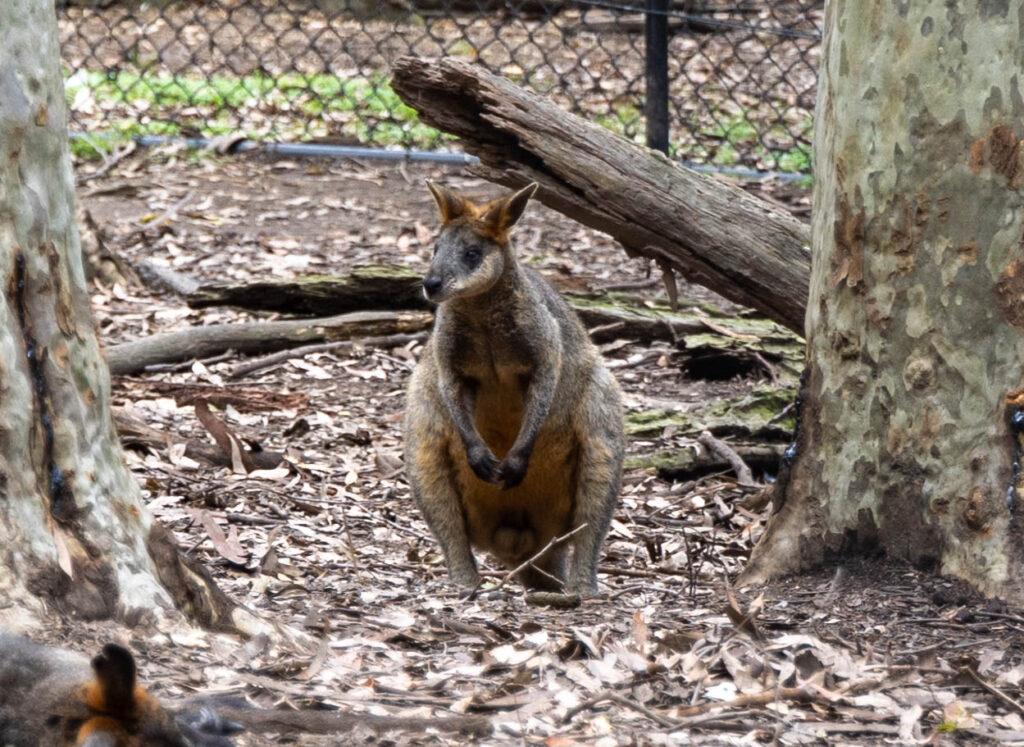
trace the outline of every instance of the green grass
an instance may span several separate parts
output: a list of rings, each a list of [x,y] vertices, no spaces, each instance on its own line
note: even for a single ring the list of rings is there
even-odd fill
[[[66,92],[68,103],[88,95],[98,109],[106,110],[124,109],[124,119],[113,120],[107,135],[123,138],[141,134],[176,135],[198,132],[205,137],[238,132],[252,138],[265,138],[269,134],[285,139],[300,139],[307,135],[326,135],[325,120],[336,126],[338,131],[369,145],[434,148],[454,138],[421,123],[415,110],[403,104],[383,77],[342,79],[328,74],[309,75],[287,74],[274,78],[258,74],[237,77],[215,76],[209,79],[184,76],[158,76],[129,73],[80,72],[67,79]],[[232,111],[254,112],[239,122]]]
[[[401,101],[383,74],[344,79],[328,74],[301,74],[194,77],[121,72],[79,71],[66,79],[66,93],[69,104],[82,99],[99,112],[108,113],[99,132],[91,135],[103,147],[116,145],[138,135],[184,136],[197,134],[206,137],[235,133],[258,141],[272,137],[291,142],[340,133],[368,146],[435,149],[457,139],[422,123],[416,111]],[[727,167],[750,163],[751,154],[759,164],[776,164],[780,172],[810,174],[810,147],[802,143],[786,148],[767,147],[766,142],[792,143],[792,136],[779,124],[761,136],[748,118],[755,119],[753,112],[721,113],[714,125],[704,128],[692,150],[680,151],[677,145],[670,146],[670,155]],[[610,131],[642,143],[644,126],[641,98],[616,100],[608,111],[594,115],[595,120]],[[71,148],[79,158],[99,158],[97,150],[87,139],[75,139]],[[809,117],[801,133],[810,134]]]
[[[805,143],[797,143],[789,147],[775,148],[766,146],[763,142],[775,140],[781,142],[792,141],[793,135],[780,124],[769,129],[761,135],[750,120],[755,118],[749,113],[722,115],[714,126],[705,128],[700,132],[720,142],[718,146],[710,156],[710,163],[721,166],[734,166],[740,163],[741,154],[751,154],[759,161],[768,163],[777,162],[779,172],[811,174],[811,147]],[[809,116],[800,128],[800,136],[809,140],[811,122]]]
[[[614,104],[610,112],[595,115],[595,121],[599,124],[612,132],[632,140],[642,141],[642,135],[644,131],[644,121],[642,109],[642,105],[629,103],[625,104]]]

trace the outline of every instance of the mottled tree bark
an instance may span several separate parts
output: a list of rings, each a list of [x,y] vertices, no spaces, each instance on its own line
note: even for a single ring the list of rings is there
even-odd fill
[[[173,610],[176,597],[204,600],[207,623],[230,626],[231,605],[208,582],[172,562],[177,556],[167,538],[154,530],[133,477],[125,466],[111,417],[109,375],[96,339],[85,281],[75,215],[55,12],[52,0],[3,0],[0,9],[0,365],[0,628],[25,628],[52,608],[85,618],[121,617],[129,620]],[[179,585],[171,594],[158,577],[154,551],[166,562],[161,571],[177,572]]]
[[[1024,10],[1019,3],[988,1],[967,5],[834,0],[827,9],[825,50],[816,115],[812,277],[806,324],[809,368],[796,455],[780,505],[752,559],[745,581],[803,569],[834,555],[867,548],[966,579],[982,591],[1024,603],[1021,530],[1024,501],[1013,485],[1019,452],[1011,417],[1024,400],[1024,220],[1020,137],[1024,134]]]

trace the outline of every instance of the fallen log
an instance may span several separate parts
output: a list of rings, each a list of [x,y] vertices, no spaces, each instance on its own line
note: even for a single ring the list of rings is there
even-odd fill
[[[475,171],[488,179],[511,187],[539,181],[539,199],[545,204],[618,240],[629,254],[654,258],[659,264],[734,301],[756,309],[793,330],[802,333],[811,271],[807,227],[783,210],[750,195],[735,185],[680,167],[661,154],[638,146],[466,61],[455,58],[434,61],[403,56],[393,67],[392,87],[406,103],[419,111],[422,121],[460,137],[463,148],[482,159]]]
[[[300,345],[369,336],[378,336],[422,331],[431,325],[432,316],[429,312],[408,311],[402,312],[367,311],[350,313],[322,319],[243,323],[200,327],[148,337],[106,348],[106,357],[113,376],[143,372],[149,365],[209,357],[230,349],[240,353],[266,353]]]
[[[186,296],[190,306],[230,305],[236,308],[285,313],[305,313],[321,316],[337,313],[339,309],[356,308],[361,301],[393,310],[415,310],[429,308],[420,289],[419,275],[399,265],[355,267],[348,276],[305,276],[290,280],[268,280],[241,284],[221,283],[198,286]],[[679,341],[708,334],[731,335],[741,341],[774,344],[802,355],[803,343],[789,332],[762,318],[741,317],[702,310],[701,306],[679,298],[680,309],[674,313],[666,308],[650,308],[623,294],[595,294],[563,293],[564,297],[577,312],[597,343],[621,338],[647,343],[656,340]],[[380,344],[376,338],[368,344]],[[752,349],[765,352],[753,344]]]
[[[279,311],[296,315],[333,315],[362,310],[430,309],[423,295],[420,275],[411,269],[395,265],[369,265],[354,268],[345,276],[307,275],[289,280],[266,280],[241,284],[231,283],[202,284],[184,296],[190,308],[203,308],[220,305],[235,306],[252,310]]]
[[[682,449],[652,453],[630,458],[626,461],[626,468],[639,468],[654,469],[661,478],[670,481],[681,481],[715,473],[726,472],[734,468],[733,464],[725,458],[707,450]],[[755,470],[760,474],[776,474],[785,448],[782,444],[740,443],[731,445],[736,454],[749,469]]]

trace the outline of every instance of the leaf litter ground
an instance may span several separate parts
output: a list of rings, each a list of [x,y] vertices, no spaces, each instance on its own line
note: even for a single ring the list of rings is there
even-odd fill
[[[168,701],[197,695],[232,695],[260,707],[317,707],[413,719],[479,713],[491,720],[493,735],[475,738],[426,728],[378,733],[367,724],[337,736],[242,735],[238,744],[590,744],[1024,744],[1020,683],[1024,678],[1024,613],[974,596],[956,583],[867,558],[755,589],[730,586],[763,528],[769,508],[754,509],[756,494],[723,472],[673,481],[649,467],[629,467],[601,566],[601,597],[569,610],[529,606],[514,582],[498,588],[503,572],[483,559],[488,584],[471,600],[449,588],[439,550],[411,500],[402,470],[400,426],[407,378],[420,348],[415,343],[390,349],[354,348],[290,361],[233,382],[235,356],[114,380],[114,403],[168,435],[168,448],[129,450],[129,460],[153,512],[233,597],[269,619],[303,630],[320,644],[310,650],[173,626],[158,631],[54,622],[48,640],[88,651],[115,634],[139,653],[144,678]],[[349,162],[222,159],[171,150],[126,159],[79,190],[80,207],[89,213],[108,251],[130,268],[145,259],[203,281],[240,281],[345,272],[356,265],[382,262],[425,268],[436,218],[422,179],[435,177],[475,195],[492,196],[495,187],[456,170]],[[641,261],[627,259],[613,242],[535,203],[517,231],[519,253],[563,290],[629,289],[642,300],[664,295]],[[769,381],[765,370],[719,380],[690,378],[674,345],[623,340],[603,346],[633,413],[733,398]],[[92,285],[97,321],[106,346],[175,329],[272,316],[221,308],[193,311],[177,295],[158,293],[130,279]],[[174,385],[187,392],[200,385],[231,387],[242,399],[216,413],[240,439],[285,453],[296,468],[242,476],[183,457],[183,441],[211,441],[193,406],[173,397]],[[693,436],[670,425],[629,443],[634,463],[655,452],[695,450]],[[682,297],[733,312],[737,309],[703,289],[682,285]],[[805,197],[762,190],[806,212]]]

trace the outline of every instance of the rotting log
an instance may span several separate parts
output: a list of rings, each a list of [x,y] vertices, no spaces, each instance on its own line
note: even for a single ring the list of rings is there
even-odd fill
[[[782,209],[754,197],[733,184],[680,167],[661,154],[632,143],[466,61],[454,58],[435,61],[403,56],[394,64],[392,86],[405,102],[416,109],[425,123],[459,137],[465,150],[480,157],[482,164],[473,170],[488,179],[511,187],[537,181],[541,187],[537,195],[544,204],[617,239],[631,256],[646,256],[731,300],[756,309],[793,330],[802,333],[810,273],[807,227]]]
[[[628,458],[625,463],[627,468],[651,468],[656,470],[659,477],[671,481],[680,481],[729,470],[731,466],[727,460],[706,450],[682,449],[678,450],[663,451]],[[759,473],[776,473],[785,449],[784,445],[776,444],[748,443],[734,443],[730,445],[751,469]]]
[[[728,315],[714,308],[679,299],[680,309],[674,312],[666,308],[642,306],[623,294],[593,295],[565,292],[564,297],[578,313],[596,342],[620,338],[646,342],[657,340],[685,341],[687,347],[706,345],[707,336],[734,337],[737,345],[768,354],[802,357],[803,342],[787,330],[764,318]],[[381,265],[354,269],[347,277],[315,275],[288,280],[268,280],[251,283],[203,285],[185,296],[192,307],[222,304],[242,309],[325,316],[346,309],[367,308],[356,305],[363,302],[393,310],[414,310],[430,308],[420,291],[419,275],[401,266]]]
[[[404,312],[364,311],[320,319],[244,323],[199,327],[152,336],[110,347],[105,352],[112,375],[132,374],[144,371],[150,365],[210,357],[230,349],[240,353],[265,353],[305,344],[374,335],[387,335],[402,332],[417,332],[429,327],[433,316],[426,312],[410,311]]]
[[[412,269],[394,265],[370,265],[354,268],[345,276],[307,275],[289,280],[269,280],[246,283],[218,283],[201,285],[185,296],[188,305],[196,309],[220,305],[235,306],[253,310],[280,311],[296,315],[333,315],[360,310],[430,309],[423,295],[419,275]]]
[[[720,437],[740,437],[760,442],[771,441],[789,441],[792,437],[794,416],[791,410],[795,395],[792,389],[762,383],[749,391],[725,400],[701,402],[685,408],[679,406],[633,411],[626,414],[626,433],[633,438],[655,437],[672,427],[678,434],[695,438],[705,429]]]

